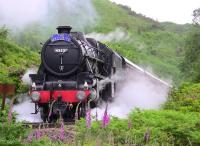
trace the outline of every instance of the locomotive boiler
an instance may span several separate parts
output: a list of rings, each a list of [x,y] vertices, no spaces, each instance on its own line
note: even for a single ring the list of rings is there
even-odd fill
[[[104,100],[107,101],[111,101],[114,97],[115,92],[116,88],[116,83],[111,81],[106,84],[104,88],[100,88],[101,80],[111,77],[114,73],[123,69],[126,67],[126,62],[124,58],[112,50],[104,44],[91,38],[87,38],[80,32],[71,32],[72,27],[68,26],[59,26],[57,29],[58,33],[51,36],[45,43],[42,48],[41,53],[41,63],[38,70],[37,74],[29,74],[32,82],[30,89],[30,95],[32,100],[35,104],[35,113],[40,112],[42,118],[44,122],[51,122],[57,119],[61,116],[66,121],[73,120],[77,117],[78,119],[85,116],[86,110],[89,107],[94,107],[100,102]]]

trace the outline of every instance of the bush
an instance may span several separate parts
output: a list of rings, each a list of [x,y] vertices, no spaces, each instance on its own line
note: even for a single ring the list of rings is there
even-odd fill
[[[2,38],[3,39],[7,38],[8,34],[8,29],[4,28],[6,27],[1,27],[0,30],[0,40]]]
[[[8,114],[9,110],[7,105],[5,108],[5,110],[0,110],[0,117],[1,115],[0,124],[0,145],[20,145],[21,143],[21,141],[24,137],[26,132],[25,128],[20,124],[22,123],[16,123],[15,120],[15,116],[13,113],[12,117],[13,117],[11,122],[8,122]]]
[[[131,113],[129,117],[129,120],[125,119],[120,119],[113,117],[110,124],[105,128],[101,128],[101,122],[93,122],[91,128],[89,129],[86,128],[84,120],[80,121],[77,128],[78,132],[77,141],[82,141],[82,144],[100,141],[102,145],[103,144],[110,144],[114,143],[118,145],[133,144],[140,145],[144,145],[146,144],[155,146],[156,145],[186,145],[191,144],[195,146],[200,145],[200,120],[199,122],[200,114],[198,113],[184,113],[173,111],[167,110],[155,111],[157,110],[141,111],[138,110]]]
[[[23,84],[22,86],[21,78],[24,73],[25,73],[26,69],[33,65],[34,66],[38,65],[39,61],[39,54],[36,53],[30,50],[28,49],[30,48],[22,48],[7,40],[0,39],[0,83],[11,83],[16,85],[17,94],[27,90],[27,86],[26,88]]]
[[[200,82],[199,84],[195,84],[185,83],[177,89],[173,89],[166,104],[164,106],[165,109],[172,109],[177,111],[188,112],[200,112]]]

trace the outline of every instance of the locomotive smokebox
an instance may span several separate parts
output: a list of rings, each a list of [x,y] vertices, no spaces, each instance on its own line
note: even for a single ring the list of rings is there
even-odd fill
[[[57,27],[58,33],[58,34],[65,33],[69,34],[72,28],[71,26],[59,26]]]

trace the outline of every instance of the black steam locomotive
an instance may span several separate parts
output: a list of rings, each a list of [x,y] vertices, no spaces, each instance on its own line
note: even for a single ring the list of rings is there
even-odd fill
[[[59,117],[62,116],[64,120],[73,120],[77,117],[78,118],[85,116],[86,109],[88,106],[95,107],[97,103],[103,100],[107,101],[113,99],[116,88],[116,83],[111,81],[107,83],[103,89],[100,86],[101,81],[112,76],[116,72],[126,67],[126,62],[124,58],[109,48],[104,44],[91,38],[87,38],[80,32],[71,32],[72,27],[68,26],[59,26],[57,29],[58,33],[51,36],[42,47],[41,56],[41,64],[37,73],[38,74],[31,74],[30,77],[32,81],[32,84],[30,88],[30,93],[32,100],[35,104],[35,113],[40,111],[43,121],[51,121],[55,120]]]

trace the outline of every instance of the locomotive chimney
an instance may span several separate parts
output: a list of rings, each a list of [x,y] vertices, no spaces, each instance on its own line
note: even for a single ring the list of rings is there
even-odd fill
[[[71,26],[58,26],[57,29],[58,30],[58,34],[62,33],[66,33],[69,34],[72,28]]]

